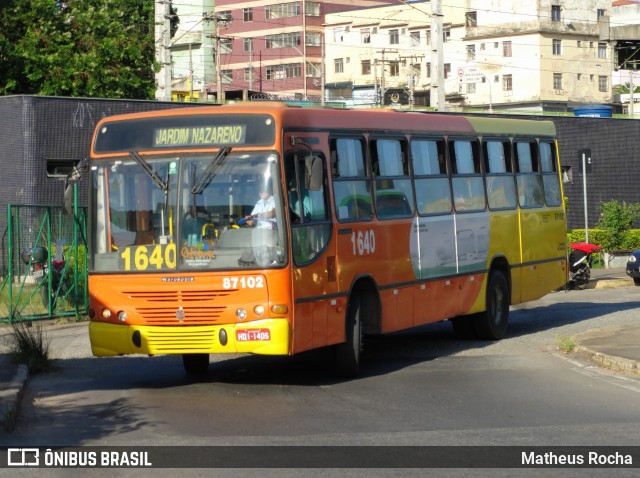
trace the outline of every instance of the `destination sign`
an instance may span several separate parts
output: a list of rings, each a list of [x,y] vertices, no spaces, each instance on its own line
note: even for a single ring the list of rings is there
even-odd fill
[[[229,146],[259,146],[272,147],[276,138],[276,122],[271,115],[245,113],[231,114],[224,112],[208,114],[196,114],[197,108],[176,110],[174,115],[159,115],[152,112],[147,113],[148,117],[132,118],[128,116],[121,117],[115,116],[107,119],[97,128],[92,152],[98,154],[122,152],[168,149],[208,149]]]
[[[184,146],[227,145],[244,144],[246,136],[246,125],[222,125],[220,126],[205,126],[174,128],[159,128],[154,131],[153,147]]]

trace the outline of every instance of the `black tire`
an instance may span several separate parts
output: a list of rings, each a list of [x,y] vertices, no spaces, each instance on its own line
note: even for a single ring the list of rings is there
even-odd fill
[[[478,338],[478,335],[474,326],[473,321],[474,316],[461,316],[450,319],[454,334],[457,339],[464,340],[473,340]]]
[[[496,270],[491,272],[489,278],[486,291],[486,310],[481,313],[475,314],[473,321],[478,337],[483,340],[499,340],[505,337],[508,326],[510,299],[510,293],[507,280],[502,272]]]
[[[40,290],[41,298],[44,308],[48,310],[49,304],[49,288],[48,283],[47,281],[43,281],[40,286]]]
[[[640,278],[633,278],[634,283],[636,286],[640,286]]]
[[[209,364],[209,354],[182,354],[183,364],[186,374],[190,376],[199,376],[203,375],[207,372]]]
[[[349,300],[348,312],[346,319],[346,325],[345,342],[335,346],[334,369],[336,375],[345,378],[352,378],[358,375],[359,369],[362,346],[362,331],[361,318],[362,308],[361,297],[355,293]]]

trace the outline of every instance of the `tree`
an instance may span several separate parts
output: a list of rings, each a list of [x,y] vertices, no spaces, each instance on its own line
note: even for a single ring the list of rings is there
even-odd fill
[[[635,221],[640,220],[640,204],[629,204],[624,201],[613,200],[601,203],[601,216],[596,228],[605,230],[602,240],[600,244],[603,248],[608,251],[621,249],[626,247],[626,241],[628,233]]]
[[[0,94],[40,94],[45,95],[145,99],[153,98],[155,90],[154,35],[154,3],[150,0],[5,0],[0,6]]]

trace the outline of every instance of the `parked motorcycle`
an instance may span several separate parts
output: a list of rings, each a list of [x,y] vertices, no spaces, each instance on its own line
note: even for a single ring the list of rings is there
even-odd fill
[[[587,285],[590,280],[590,276],[593,258],[592,257],[593,254],[601,251],[602,247],[593,244],[581,242],[570,243],[571,251],[569,255],[569,261],[570,267],[568,287],[571,289],[582,288]]]
[[[49,260],[48,251],[46,247],[38,246],[22,251],[21,258],[24,264],[29,266],[29,273],[33,278],[35,283],[39,284],[42,301],[45,308],[49,308],[49,300],[55,308],[56,298],[65,297],[68,289],[63,277],[65,269],[66,261],[62,252],[62,247],[63,241],[58,241],[56,257],[51,260],[51,287],[49,287],[49,273],[48,275]]]

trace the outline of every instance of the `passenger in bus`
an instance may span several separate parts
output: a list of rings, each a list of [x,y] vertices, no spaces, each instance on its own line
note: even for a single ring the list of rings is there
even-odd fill
[[[275,206],[275,202],[271,180],[269,179],[262,185],[260,193],[260,197],[253,209],[250,215],[245,216],[246,221],[245,224],[250,227],[255,226],[262,229],[276,229]]]

